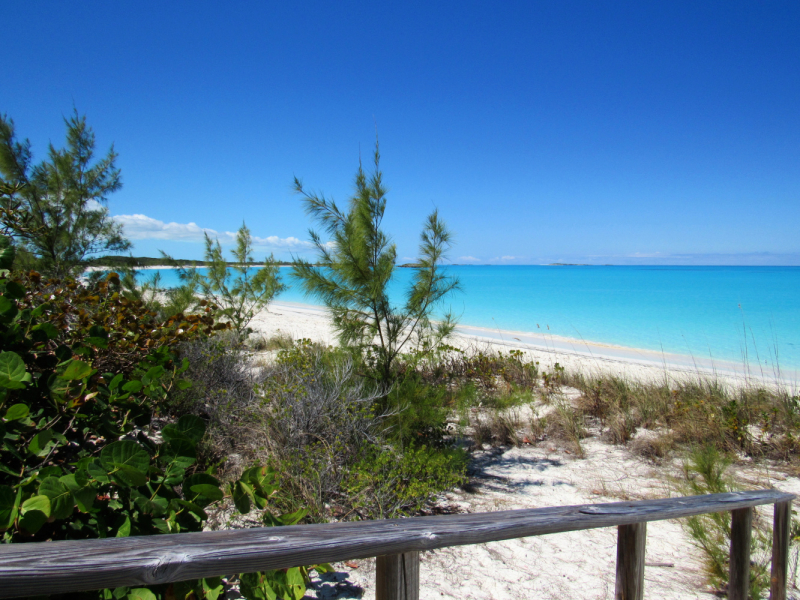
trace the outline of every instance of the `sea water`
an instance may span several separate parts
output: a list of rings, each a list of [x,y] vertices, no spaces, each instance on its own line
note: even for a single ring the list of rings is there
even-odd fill
[[[444,305],[460,317],[460,323],[497,330],[544,333],[582,340],[720,360],[755,363],[788,370],[800,370],[800,267],[692,267],[670,266],[447,266],[444,271],[460,280],[461,291],[450,296]],[[315,304],[320,301],[308,297],[291,281],[289,268],[281,269],[284,281],[291,286],[277,300]],[[400,303],[413,275],[413,269],[399,268],[391,285],[391,298]],[[160,270],[164,288],[178,284],[177,273],[172,270]]]

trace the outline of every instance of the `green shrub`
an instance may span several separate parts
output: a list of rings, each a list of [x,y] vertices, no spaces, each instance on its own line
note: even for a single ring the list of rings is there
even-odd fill
[[[462,450],[448,449],[437,449],[421,446],[407,448],[403,451],[376,447],[369,448],[359,461],[352,466],[343,482],[343,491],[350,499],[354,511],[363,519],[394,518],[419,512],[438,493],[456,486],[465,481],[466,455]]]
[[[216,327],[209,314],[176,316],[162,322],[140,302],[130,300],[119,294],[119,279],[116,273],[89,287],[72,280],[44,280],[34,272],[23,278],[12,278],[7,271],[0,279],[0,483],[0,530],[6,543],[48,540],[118,537],[201,530],[208,516],[207,510],[223,501],[224,492],[212,469],[203,470],[197,463],[197,446],[205,434],[205,422],[196,416],[185,415],[161,428],[161,442],[151,435],[151,418],[172,390],[186,387],[188,382],[180,377],[188,365],[177,360],[175,349],[181,341],[212,332]],[[304,513],[277,518],[266,508],[276,491],[273,471],[257,466],[246,470],[230,488],[236,507],[245,513],[253,506],[264,511],[265,524],[274,525],[302,518]],[[177,592],[214,599],[224,591],[218,578],[132,591],[126,588],[98,592],[104,598],[174,597]],[[276,592],[283,593],[274,573],[260,574],[266,586],[272,580]],[[1,253],[0,268],[8,266],[13,256]]]
[[[447,419],[450,409],[447,405],[447,391],[444,386],[427,383],[417,372],[409,371],[395,381],[388,394],[380,400],[381,409],[387,415],[384,421],[385,430],[388,436],[399,443],[424,443],[442,446]]]
[[[729,580],[729,559],[731,528],[731,514],[727,512],[711,513],[689,517],[681,522],[695,544],[703,553],[705,570],[711,584],[718,589],[723,589]],[[731,460],[710,445],[694,448],[684,466],[684,480],[677,486],[682,495],[697,495],[735,491],[740,488],[727,473]],[[751,546],[750,590],[752,598],[759,598],[770,586],[769,564],[771,553],[771,532],[767,524],[761,524],[755,518]]]

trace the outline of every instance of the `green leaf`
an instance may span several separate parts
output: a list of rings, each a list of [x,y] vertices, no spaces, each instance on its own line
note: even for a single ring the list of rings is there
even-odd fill
[[[129,440],[121,440],[108,445],[104,447],[100,454],[100,463],[106,468],[108,473],[115,471],[121,466],[126,466],[144,473],[148,470],[150,463],[150,455],[136,442]]]
[[[14,421],[18,420],[23,419],[28,416],[29,412],[28,406],[24,404],[19,403],[13,405],[8,408],[4,417],[5,421]]]
[[[38,493],[48,497],[50,501],[51,511],[51,516],[57,519],[64,519],[69,517],[73,513],[75,502],[71,492],[67,485],[55,477],[50,476],[43,479],[39,486]]]
[[[14,352],[5,352],[0,352],[0,387],[11,389],[21,389],[25,387],[25,383],[30,382],[31,378],[30,374],[26,372],[26,368],[24,363],[20,356]]]
[[[122,524],[117,531],[115,537],[126,537],[130,536],[131,528],[131,521],[129,516],[126,516],[125,520]]]
[[[306,589],[305,582],[299,567],[295,567],[287,570],[286,575],[287,584],[292,592],[293,594],[294,600],[301,600],[305,593]]]
[[[83,379],[91,375],[92,371],[92,367],[87,363],[77,359],[73,359],[69,364],[60,378],[71,381]]]
[[[277,596],[275,592],[266,580],[264,573],[255,572],[255,573],[240,574],[241,589],[242,595],[250,600],[276,600]]]
[[[4,296],[9,298],[17,300],[25,297],[26,291],[24,287],[17,282],[12,280],[8,280],[5,287]]]
[[[28,512],[33,510],[37,510],[43,513],[46,517],[50,517],[50,498],[44,495],[40,495],[38,496],[33,496],[24,501],[20,510],[23,515]]]
[[[99,348],[106,349],[108,346],[108,341],[106,338],[98,337],[89,337],[85,338],[85,343],[86,343]]]
[[[149,369],[145,375],[152,381],[159,379],[164,375],[165,371],[164,367],[159,365]]]
[[[192,386],[192,382],[188,380],[183,379],[179,379],[176,381],[176,385],[179,390],[185,390],[191,387]]]
[[[53,438],[54,436],[52,430],[44,430],[35,435],[29,444],[28,451],[35,456],[39,457],[43,457],[47,455],[54,444]]]
[[[183,415],[178,419],[177,423],[165,426],[162,430],[162,437],[169,441],[183,439],[195,444],[199,442],[204,436],[206,428],[205,424],[201,418],[193,415]]]
[[[205,483],[190,485],[190,491],[203,497],[204,496],[212,501],[221,501],[224,496],[223,492],[219,489],[218,484],[216,485]]]
[[[127,600],[158,600],[155,594],[147,588],[133,588],[127,595]]]
[[[93,325],[89,330],[89,336],[99,338],[108,339],[108,333],[104,327],[100,325]]]
[[[322,574],[334,572],[334,568],[328,563],[320,563],[319,564],[315,564],[312,568],[318,572],[316,573]]]
[[[10,323],[19,311],[16,303],[4,296],[0,296],[0,321],[7,323]]]
[[[269,467],[256,465],[245,470],[242,475],[241,479],[248,481],[258,488],[259,487],[267,487],[275,480],[275,473],[273,469]]]
[[[183,485],[184,495],[187,500],[203,506],[209,504],[216,499],[221,499],[223,493],[219,489],[219,481],[212,476],[205,473],[196,473],[186,478]],[[206,492],[212,494],[213,497],[206,495]],[[216,493],[213,492],[212,489],[216,489]]]
[[[169,504],[166,498],[159,496],[153,496],[152,500],[149,496],[141,493],[137,490],[132,490],[131,496],[139,510],[146,514],[150,514],[154,516],[160,516],[165,514]]]
[[[46,522],[48,518],[47,515],[40,511],[36,510],[28,510],[19,520],[19,527],[23,530],[31,534],[36,534]]]
[[[117,471],[112,474],[116,482],[133,487],[139,487],[145,485],[148,480],[147,474],[133,467],[123,464],[117,465]]]
[[[198,505],[194,503],[185,500],[177,499],[176,502],[179,506],[183,506],[203,520],[207,520],[208,516],[206,512]]]
[[[20,527],[26,531],[32,534],[36,533],[44,524],[50,516],[50,501],[48,497],[43,495],[37,495],[23,502],[20,511],[22,516],[19,522]]]
[[[141,381],[134,380],[127,383],[122,386],[123,391],[134,393],[138,393],[143,388]]]
[[[301,509],[292,513],[282,515],[277,518],[282,524],[287,526],[296,524],[308,514],[308,511],[305,509]]]
[[[175,463],[171,463],[165,471],[163,477],[163,483],[172,486],[177,485],[182,483],[186,474],[186,468],[178,467]]]
[[[224,593],[225,589],[220,577],[214,577],[212,578],[206,578],[201,580],[204,594],[206,600],[216,600]]]
[[[241,481],[237,481],[232,487],[232,495],[236,509],[242,514],[247,514],[250,512],[251,508],[250,496],[252,495],[252,488]]]
[[[111,391],[115,390],[120,384],[123,380],[123,374],[119,373],[113,377],[108,386]]]
[[[100,460],[95,460],[88,464],[86,468],[89,475],[93,479],[101,483],[109,483],[111,480],[105,467],[101,464]]]
[[[46,322],[37,325],[32,328],[32,331],[37,332],[41,332],[45,340],[58,338],[58,331],[54,325]]]
[[[195,444],[185,439],[172,439],[161,447],[161,462],[169,467],[187,468],[196,462],[196,455]]]
[[[31,317],[35,319],[41,318],[51,307],[49,303],[43,303],[38,306],[31,311]]]
[[[61,345],[56,348],[55,353],[56,356],[60,362],[64,362],[73,357],[73,353],[70,347],[65,345]]]
[[[17,496],[11,488],[7,486],[0,486],[0,531],[4,531],[12,525],[16,517],[16,512],[17,505],[16,498]]]
[[[85,513],[90,511],[95,500],[97,492],[95,487],[88,482],[85,472],[78,472],[75,474],[71,474],[60,477],[60,481],[68,487],[74,498],[79,510]]]

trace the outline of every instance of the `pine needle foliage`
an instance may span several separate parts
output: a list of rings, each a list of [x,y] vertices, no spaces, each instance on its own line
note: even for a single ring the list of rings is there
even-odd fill
[[[276,295],[284,291],[286,287],[280,280],[279,266],[271,254],[265,261],[263,267],[257,268],[253,256],[252,236],[248,227],[243,223],[236,236],[236,246],[231,250],[234,260],[234,264],[228,264],[225,259],[218,239],[214,241],[205,233],[205,259],[207,274],[203,274],[195,267],[186,268],[178,265],[179,275],[185,284],[170,298],[174,300],[179,296],[183,298],[201,297],[205,302],[218,305],[220,309],[218,316],[229,323],[240,339],[244,339],[250,332],[248,326],[257,313],[266,308]]]
[[[451,234],[435,209],[428,217],[421,233],[419,253],[411,286],[406,292],[404,304],[398,306],[392,303],[388,289],[396,267],[396,247],[382,227],[387,201],[387,192],[380,168],[379,146],[377,141],[373,155],[374,170],[370,175],[365,172],[360,162],[355,178],[355,191],[346,210],[321,194],[307,192],[299,178],[294,180],[295,191],[302,196],[306,212],[330,235],[330,243],[323,242],[321,235],[314,230],[310,231],[311,240],[317,251],[318,261],[316,265],[298,258],[292,274],[306,293],[322,301],[331,313],[341,345],[361,351],[382,382],[391,381],[393,362],[408,345],[430,350],[438,346],[455,328],[455,320],[450,312],[437,322],[431,320],[434,311],[446,296],[458,288],[458,280],[444,273],[440,265],[451,245]]]
[[[0,115],[0,227],[5,235],[10,235],[21,248],[31,253],[39,260],[38,269],[51,276],[62,277],[73,275],[82,269],[87,258],[94,255],[126,251],[131,243],[124,238],[122,227],[111,218],[107,206],[108,196],[122,187],[120,172],[116,165],[117,155],[112,147],[104,157],[94,160],[95,136],[85,117],[76,112],[65,120],[67,131],[65,148],[59,149],[50,144],[47,158],[34,166],[29,140],[18,142],[13,121],[5,115]]]

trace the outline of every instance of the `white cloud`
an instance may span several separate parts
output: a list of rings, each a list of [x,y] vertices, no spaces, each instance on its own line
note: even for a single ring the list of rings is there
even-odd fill
[[[513,256],[506,255],[501,257],[501,260],[513,260],[517,257]]]
[[[457,259],[461,261],[472,262],[480,262],[480,259],[472,256],[462,256]]]
[[[208,228],[202,228],[193,222],[187,223],[166,222],[141,214],[121,215],[113,217],[117,222],[123,225],[125,236],[133,240],[150,239],[155,239],[175,241],[202,242],[206,233],[213,239],[219,239],[221,244],[230,244],[235,242],[236,233],[227,231],[221,232]],[[306,251],[313,248],[312,243],[293,237],[281,238],[277,236],[259,237],[253,235],[253,245],[281,251]]]

